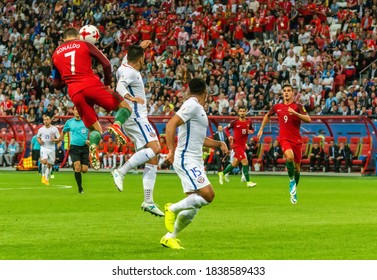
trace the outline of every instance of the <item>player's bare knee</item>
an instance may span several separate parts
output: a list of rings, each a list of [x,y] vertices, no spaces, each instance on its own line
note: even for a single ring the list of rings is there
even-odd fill
[[[215,196],[215,193],[213,192],[209,193],[207,193],[209,194],[205,196],[207,197],[202,197],[209,203],[210,203],[214,200]]]
[[[295,173],[300,173],[300,166],[299,165],[295,165]]]
[[[74,165],[74,171],[77,172],[81,172],[81,166],[80,162],[75,162]]]
[[[158,165],[158,158],[156,155],[155,157],[148,161],[147,163],[154,165]]]
[[[287,161],[290,162],[294,162],[294,154],[292,153],[286,153],[285,156]]]
[[[151,148],[155,154],[156,155],[158,155],[160,153],[161,149],[161,147],[158,141],[153,141],[149,143],[145,146],[148,148]]]
[[[84,165],[82,166],[81,167],[81,172],[83,173],[87,173],[88,169],[88,166]]]
[[[211,203],[213,200],[215,196],[215,193],[212,187],[208,188],[208,186],[200,190],[199,194],[209,203]]]

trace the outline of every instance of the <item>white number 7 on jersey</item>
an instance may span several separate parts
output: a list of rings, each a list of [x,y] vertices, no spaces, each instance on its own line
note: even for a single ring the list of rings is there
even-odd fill
[[[71,65],[71,69],[72,75],[75,75],[75,52],[77,51],[70,51],[72,52],[68,52],[64,54],[65,57],[69,57],[70,55],[71,59],[70,63]]]

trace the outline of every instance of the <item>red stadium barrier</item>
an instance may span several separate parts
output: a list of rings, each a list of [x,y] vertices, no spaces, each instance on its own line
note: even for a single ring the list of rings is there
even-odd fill
[[[373,155],[377,154],[377,130],[375,125],[371,119],[367,117],[341,116],[328,117],[318,116],[312,116],[312,122],[308,124],[303,123],[301,127],[301,132],[303,136],[309,137],[312,141],[318,137],[317,133],[318,129],[312,129],[318,126],[326,129],[325,136],[336,138],[341,137],[344,142],[344,136],[352,137],[356,135],[361,138],[368,137],[370,140],[365,143],[368,147],[364,149],[367,153],[361,162],[361,174],[375,174],[375,158]],[[22,160],[27,154],[29,147],[27,145],[36,132],[36,126],[29,123],[24,119],[20,117],[0,117],[0,134],[6,139],[14,135],[23,148],[19,161],[19,165],[22,165]],[[231,116],[209,116],[208,118],[210,123],[207,134],[209,136],[213,135],[219,124],[226,124],[237,117]],[[154,126],[157,133],[165,128],[166,124],[171,117],[169,116],[150,116],[149,119],[152,125]],[[264,136],[271,136],[278,131],[278,121],[276,117],[272,117],[270,123],[264,128]],[[114,117],[98,117],[104,133],[107,131],[107,126],[113,122]],[[345,135],[343,131],[336,130],[337,125],[344,131],[344,126],[350,127],[357,124],[360,130],[360,126],[364,127],[365,134],[360,131],[350,129]],[[252,119],[254,125],[255,133],[256,134],[263,119],[263,116],[253,116]],[[71,116],[61,116],[60,118],[64,121],[73,117]],[[62,165],[64,167],[68,154],[66,152],[66,157]],[[57,125],[60,130],[64,125]]]
[[[0,135],[5,141],[8,144],[11,138],[15,138],[19,144],[20,148],[20,152],[17,156],[16,160],[18,161],[18,166],[23,166],[23,158],[29,156],[30,152],[30,146],[29,144],[33,136],[36,132],[36,126],[31,124],[25,119],[21,117],[6,117],[2,116],[0,119]]]

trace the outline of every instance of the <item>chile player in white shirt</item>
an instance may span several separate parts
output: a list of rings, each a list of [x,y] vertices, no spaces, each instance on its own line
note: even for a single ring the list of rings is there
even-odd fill
[[[60,134],[58,130],[55,126],[51,125],[51,118],[47,115],[43,115],[43,121],[44,125],[38,131],[37,135],[37,139],[40,145],[40,155],[42,167],[42,183],[48,185],[49,185],[49,180],[51,173],[51,169],[55,162],[55,144],[60,142]]]
[[[129,119],[122,126],[123,131],[131,138],[135,145],[137,152],[122,166],[112,172],[115,185],[119,191],[123,191],[123,184],[124,176],[132,169],[145,163],[145,167],[143,175],[144,200],[141,206],[143,210],[157,216],[164,216],[164,214],[155,204],[153,198],[153,194],[156,178],[158,159],[158,155],[161,149],[157,135],[153,127],[149,122],[147,116],[147,109],[145,91],[140,71],[144,63],[144,51],[142,47],[135,45],[128,48],[127,63],[123,63],[119,68],[117,72],[117,77],[118,81],[116,91],[124,98],[132,108],[132,113]],[[132,97],[139,102],[129,102],[126,97]]]
[[[227,145],[224,142],[211,139],[206,136],[208,125],[208,119],[203,107],[207,96],[206,88],[206,84],[203,79],[195,78],[189,82],[190,93],[190,97],[168,123],[166,127],[166,137],[169,153],[166,160],[174,164],[174,168],[181,180],[182,188],[187,197],[176,203],[167,203],[165,206],[165,225],[168,232],[161,240],[159,244],[172,249],[183,249],[176,238],[181,231],[191,223],[201,207],[208,205],[214,198],[214,191],[205,173],[204,164],[202,156],[203,152],[203,146],[209,147],[220,148],[224,154],[228,153]],[[175,148],[175,135],[178,127],[178,143]]]

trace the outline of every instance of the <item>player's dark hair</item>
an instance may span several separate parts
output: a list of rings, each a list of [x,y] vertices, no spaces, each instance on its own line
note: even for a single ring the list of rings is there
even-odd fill
[[[239,106],[238,107],[238,111],[242,109],[246,110],[246,107],[243,105]]]
[[[290,87],[293,92],[293,88],[292,85],[287,83],[288,84],[284,84],[282,87],[282,89],[289,87]]]
[[[127,60],[131,62],[137,62],[144,54],[144,50],[141,46],[137,45],[132,45],[128,47]]]
[[[189,81],[189,87],[191,94],[197,95],[201,95],[205,93],[206,88],[206,84],[204,80],[200,78],[194,78]]]
[[[67,28],[63,33],[63,39],[65,39],[71,37],[77,37],[79,35],[79,31],[77,29],[73,28]]]

